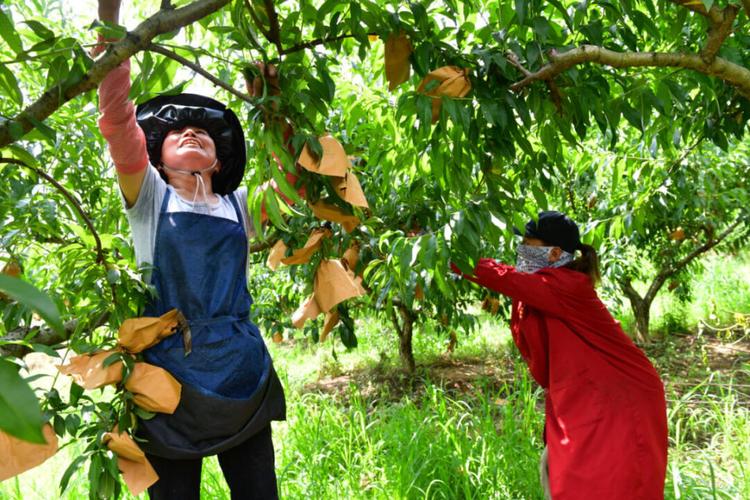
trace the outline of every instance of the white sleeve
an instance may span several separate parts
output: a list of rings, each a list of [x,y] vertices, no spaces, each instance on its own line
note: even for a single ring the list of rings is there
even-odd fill
[[[123,202],[130,225],[136,254],[137,265],[153,264],[153,256],[160,209],[166,193],[167,185],[153,166],[149,165],[136,201],[129,209],[123,197]]]

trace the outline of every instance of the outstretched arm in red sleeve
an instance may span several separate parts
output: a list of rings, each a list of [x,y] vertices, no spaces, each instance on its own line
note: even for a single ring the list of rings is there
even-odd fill
[[[467,279],[489,289],[503,294],[549,314],[560,316],[563,312],[561,301],[548,281],[551,277],[543,272],[539,273],[520,273],[512,266],[487,258],[481,258],[477,264],[472,275],[464,275],[454,264],[450,265],[455,272],[462,275]]]

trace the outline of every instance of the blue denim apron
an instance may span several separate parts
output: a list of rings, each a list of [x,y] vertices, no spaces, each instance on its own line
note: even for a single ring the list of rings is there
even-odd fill
[[[271,420],[284,420],[285,402],[282,388],[259,330],[247,317],[252,301],[248,291],[246,278],[247,240],[241,214],[233,193],[229,197],[237,215],[237,222],[214,216],[185,212],[167,213],[171,190],[167,189],[160,211],[154,253],[154,268],[151,281],[157,292],[157,298],[146,307],[146,316],[159,316],[174,308],[179,309],[190,323],[192,350],[187,355],[181,334],[172,335],[144,352],[145,361],[167,369],[182,385],[181,401],[173,415],[160,414],[139,423],[139,436],[147,439],[142,448],[150,454],[175,459],[190,459],[216,454],[238,445],[268,425]]]

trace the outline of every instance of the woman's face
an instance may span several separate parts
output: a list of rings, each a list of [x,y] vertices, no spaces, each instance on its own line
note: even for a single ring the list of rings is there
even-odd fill
[[[525,245],[538,247],[545,246],[550,246],[542,240],[537,238],[523,236],[523,244]],[[550,251],[548,258],[549,262],[552,263],[557,262],[560,258],[562,254],[562,250],[560,247],[554,246]]]
[[[162,145],[161,161],[166,167],[193,171],[210,167],[216,159],[216,150],[214,142],[206,130],[195,126],[188,126],[181,129],[170,131],[166,136]]]

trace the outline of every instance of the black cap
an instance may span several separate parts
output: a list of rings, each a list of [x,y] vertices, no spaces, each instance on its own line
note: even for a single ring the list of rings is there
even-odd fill
[[[136,112],[136,118],[146,137],[146,146],[150,161],[156,167],[160,166],[162,144],[168,132],[192,125],[205,129],[215,143],[217,157],[221,164],[221,169],[212,176],[212,188],[215,193],[225,195],[237,189],[244,175],[246,160],[245,142],[242,127],[235,113],[216,100],[200,95],[184,93],[170,96],[158,96],[138,106]],[[162,171],[161,176],[167,179]]]
[[[556,211],[543,211],[539,213],[537,220],[532,219],[526,224],[523,236],[542,240],[548,245],[560,247],[563,250],[572,254],[577,250],[581,248],[580,233],[577,224],[564,214]]]

